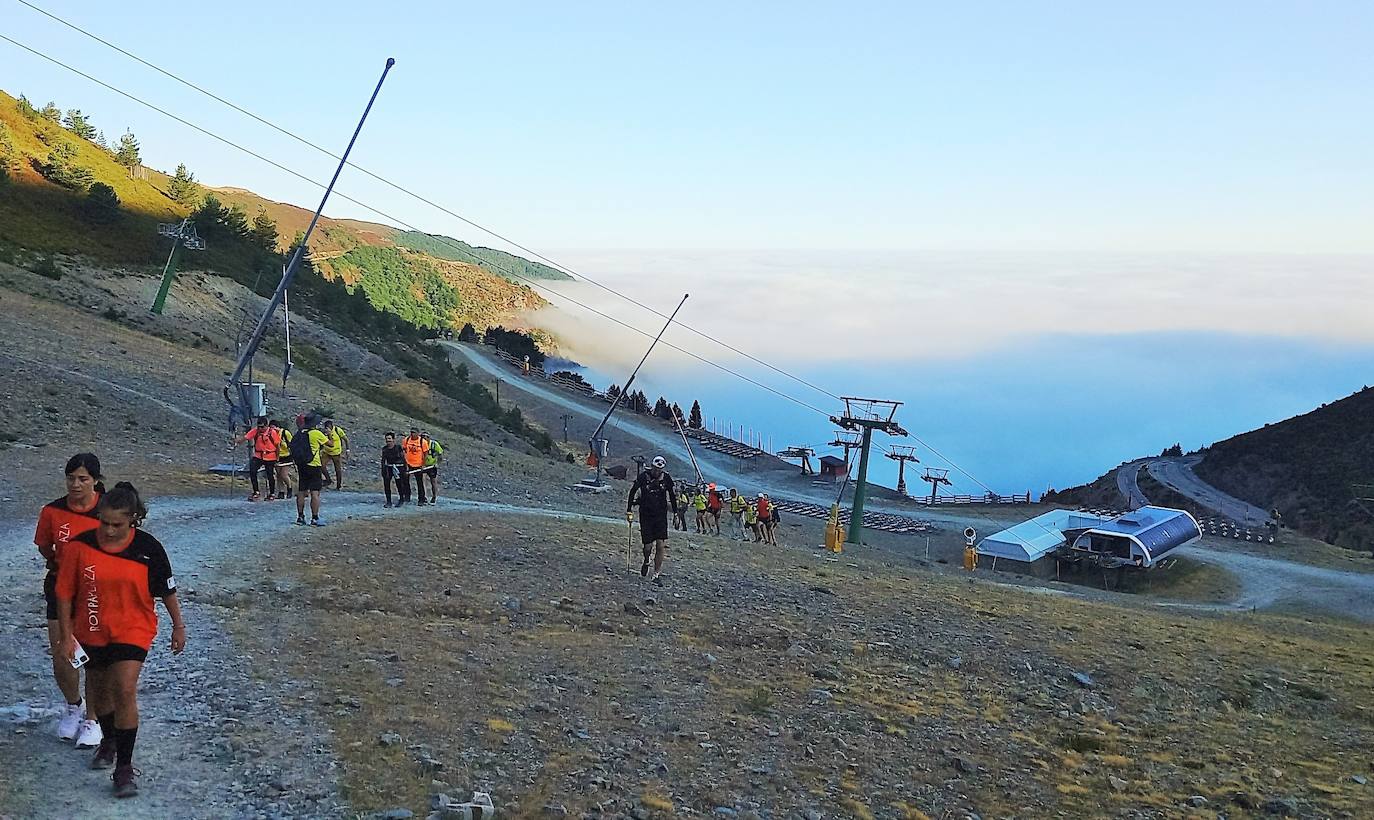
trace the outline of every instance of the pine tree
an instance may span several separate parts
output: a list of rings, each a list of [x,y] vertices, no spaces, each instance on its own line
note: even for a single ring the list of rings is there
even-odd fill
[[[675,401],[672,405],[672,411],[677,420],[678,424],[686,424],[686,417],[680,406]]]
[[[40,115],[44,118],[52,122],[60,124],[62,117],[62,112],[56,105],[54,101],[50,101],[40,110]]]
[[[458,341],[468,343],[474,343],[478,341],[478,336],[474,326],[470,323],[465,323],[458,334]]]
[[[82,208],[89,219],[95,222],[102,223],[112,222],[118,218],[120,202],[114,190],[108,184],[96,182],[91,185]]]
[[[606,396],[613,401],[620,396],[621,392],[620,386],[616,384],[611,384],[606,390]]]
[[[97,135],[97,131],[80,109],[69,109],[63,121],[66,128],[75,135],[88,141],[93,141]]]
[[[32,122],[41,119],[42,115],[39,111],[25,96],[21,94],[17,101],[17,107],[21,115]]]
[[[703,421],[702,412],[698,401],[694,400],[690,412],[688,423],[688,427],[694,429],[701,429],[703,426]]]
[[[169,180],[167,193],[170,198],[182,205],[190,207],[201,197],[200,187],[193,174],[189,172],[184,164],[179,164],[173,177]]]
[[[666,420],[671,420],[673,416],[671,407],[664,397],[660,397],[654,405],[653,414],[658,418]]]
[[[254,240],[266,251],[276,253],[279,236],[276,222],[269,216],[264,208],[260,207],[253,220],[251,232]]]
[[[91,171],[77,163],[77,150],[68,139],[62,138],[57,141],[50,152],[46,163],[42,166],[41,171],[46,178],[59,185],[70,188],[84,190],[93,182],[94,177]]]
[[[250,234],[251,230],[247,216],[243,209],[239,205],[235,204],[228,207],[224,212],[224,224],[227,230],[234,236],[240,238],[247,238]]]
[[[141,163],[140,149],[141,147],[138,141],[130,131],[126,130],[119,140],[115,152],[115,159],[118,164],[128,170],[131,178],[135,170]]]

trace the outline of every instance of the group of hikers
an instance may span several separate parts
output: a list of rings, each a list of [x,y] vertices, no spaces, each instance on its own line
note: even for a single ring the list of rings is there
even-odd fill
[[[65,465],[66,494],[41,508],[34,541],[47,566],[44,593],[54,679],[66,702],[56,727],[58,737],[81,748],[96,750],[88,765],[95,770],[111,769],[115,797],[127,798],[138,794],[138,771],[132,764],[139,726],[138,679],[159,627],[155,601],[161,600],[172,622],[171,651],[179,654],[187,644],[186,629],[176,592],[177,586],[166,551],[159,541],[140,527],[148,512],[135,486],[122,481],[107,492],[97,455],[78,452]],[[83,698],[80,669],[86,672]]]
[[[760,492],[752,501],[733,488],[729,488],[724,496],[715,483],[693,486],[680,481],[677,486],[677,503],[674,514],[674,529],[685,532],[688,528],[687,517],[689,510],[695,511],[695,532],[722,536],[721,520],[727,511],[731,537],[737,540],[777,545],[776,534],[781,514],[766,493]]]
[[[688,509],[696,510],[696,533],[722,535],[720,519],[728,508],[732,537],[746,542],[751,540],[746,533],[752,533],[752,542],[777,545],[776,534],[780,519],[778,510],[766,493],[759,493],[752,503],[732,487],[724,497],[715,484],[693,487],[685,483],[678,483],[667,473],[665,457],[656,455],[636,478],[630,490],[627,502],[626,521],[633,525],[636,506],[639,512],[643,560],[639,573],[660,587],[664,585],[663,567],[666,561],[670,511],[673,516],[674,529],[686,532]]]
[[[320,526],[321,492],[332,485],[335,490],[342,490],[344,463],[351,458],[351,444],[346,430],[333,419],[321,419],[316,413],[297,415],[295,432],[287,430],[275,419],[261,416],[247,432],[232,439],[230,447],[246,442],[252,448],[247,470],[251,486],[250,502],[262,501],[259,474],[266,473],[266,500],[287,499],[292,493],[292,470],[296,475],[297,524],[305,525],[305,508],[308,500],[311,512],[310,526]],[[412,479],[417,507],[435,503],[438,497],[438,469],[444,453],[444,447],[426,431],[413,426],[408,435],[398,442],[396,432],[386,432],[381,453],[381,470],[386,508],[399,507],[410,502]],[[393,484],[396,490],[396,497],[393,503]],[[426,481],[430,492],[426,497]]]

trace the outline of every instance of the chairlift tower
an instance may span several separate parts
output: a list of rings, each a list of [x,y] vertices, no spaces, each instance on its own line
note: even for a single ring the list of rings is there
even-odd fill
[[[907,462],[919,463],[919,459],[915,454],[915,447],[906,445],[890,445],[886,458],[899,462],[899,478],[896,489],[899,495],[906,496],[907,492],[904,477],[904,469]]]
[[[892,435],[907,436],[908,432],[895,421],[895,413],[903,402],[852,397],[842,397],[846,407],[843,416],[832,416],[830,420],[846,432],[861,432],[859,473],[856,482],[847,541],[852,544],[861,544],[863,509],[866,496],[866,479],[872,435],[875,430]]]
[[[846,468],[850,465],[850,451],[861,448],[862,446],[862,435],[857,432],[850,432],[841,430],[836,432],[835,439],[829,442],[828,446],[833,447],[839,447],[843,448]]]
[[[816,455],[815,449],[803,446],[791,446],[777,453],[778,457],[785,459],[791,459],[796,458],[801,460],[801,475],[814,475],[814,471],[811,466],[810,459]]]
[[[175,275],[173,265],[178,247],[183,247],[189,250],[203,251],[207,248],[204,240],[198,236],[194,223],[188,217],[179,223],[159,223],[157,227],[158,235],[172,238],[172,243],[164,270],[160,286],[150,311],[158,316],[163,314],[166,299]]]
[[[923,481],[929,482],[931,486],[930,504],[935,504],[938,490],[941,485],[948,485],[952,486],[952,481],[947,477],[949,469],[939,469],[927,468],[924,475],[921,477]]]

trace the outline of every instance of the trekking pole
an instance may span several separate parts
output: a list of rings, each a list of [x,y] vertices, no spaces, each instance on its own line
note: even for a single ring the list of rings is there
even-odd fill
[[[631,516],[627,514],[627,538],[626,559],[627,573],[631,568],[631,553],[633,545],[633,524]]]

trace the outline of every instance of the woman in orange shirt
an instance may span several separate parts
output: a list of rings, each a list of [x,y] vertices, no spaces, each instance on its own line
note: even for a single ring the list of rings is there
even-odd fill
[[[94,747],[101,741],[101,733],[94,710],[80,696],[80,674],[58,650],[61,637],[55,588],[60,554],[70,539],[96,527],[95,508],[104,490],[99,459],[93,453],[77,453],[65,465],[66,495],[47,504],[41,510],[34,538],[35,544],[47,563],[44,590],[53,673],[67,705],[57,727],[58,737],[64,740],[75,740],[78,747]]]
[[[173,624],[171,649],[179,654],[186,645],[186,632],[176,593],[176,584],[166,552],[157,539],[137,527],[148,513],[135,487],[124,481],[102,496],[96,510],[99,526],[73,539],[62,552],[56,588],[61,630],[60,657],[74,658],[79,642],[89,656],[87,671],[90,696],[104,735],[90,766],[97,769],[113,767],[114,796],[131,797],[139,793],[132,760],[139,722],[137,687],[142,667],[159,625],[153,600],[161,598]]]

